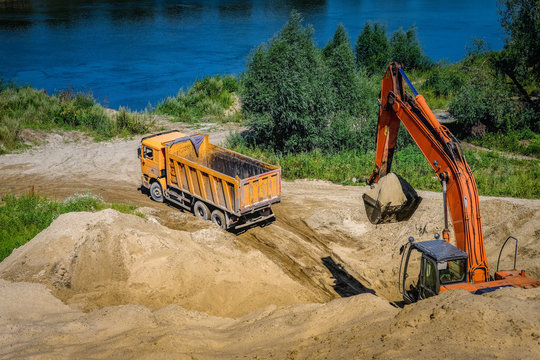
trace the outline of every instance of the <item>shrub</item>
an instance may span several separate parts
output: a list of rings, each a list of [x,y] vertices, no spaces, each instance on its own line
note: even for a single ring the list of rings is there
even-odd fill
[[[391,54],[392,61],[396,61],[402,63],[405,69],[417,69],[428,68],[432,66],[431,60],[426,56],[424,54],[416,35],[416,28],[413,26],[405,32],[401,28],[392,34],[390,40]]]
[[[448,96],[460,91],[465,82],[465,76],[459,67],[453,66],[448,66],[440,64],[430,71],[422,88],[425,89],[432,90],[436,96]]]
[[[225,110],[234,104],[234,97],[233,93],[238,91],[239,85],[236,76],[227,76],[217,75],[210,77],[206,77],[202,80],[197,80],[187,92],[180,90],[176,97],[169,97],[158,105],[154,112],[158,114],[168,115],[172,115],[176,121],[191,122],[196,122],[201,120],[212,121],[219,121],[230,120],[225,115]]]
[[[153,126],[153,121],[147,120],[149,119],[141,114],[130,112],[130,110],[124,107],[120,107],[116,116],[116,126],[119,131],[124,131],[130,134],[143,134],[149,132]]]
[[[354,55],[351,46],[349,37],[344,27],[340,24],[337,29],[333,38],[322,50],[323,56],[330,75],[331,86],[335,89],[336,97],[334,108],[338,112],[343,111],[354,117],[366,117],[365,109],[366,96],[368,96],[363,86],[361,77],[356,68]]]
[[[386,29],[384,25],[377,23],[372,24],[368,21],[364,27],[357,40],[355,49],[356,53],[356,60],[358,67],[366,69],[367,72],[371,74],[382,74],[386,69],[391,58],[391,54],[390,47],[386,33]]]
[[[450,102],[449,110],[459,124],[458,135],[465,137],[473,136],[481,137],[487,132],[507,132],[511,130],[516,130],[530,128],[537,131],[538,108],[513,97],[512,89],[502,76],[497,75],[489,61],[480,64],[468,60],[471,66],[468,70],[466,82]]]
[[[285,26],[269,43],[257,47],[251,54],[247,65],[247,69],[242,78],[242,97],[244,108],[250,115],[249,125],[251,129],[251,140],[256,143],[283,152],[294,152],[314,149],[321,145],[323,134],[327,127],[336,100],[335,89],[331,84],[331,77],[320,52],[313,40],[313,28],[303,26],[299,13],[293,12]]]

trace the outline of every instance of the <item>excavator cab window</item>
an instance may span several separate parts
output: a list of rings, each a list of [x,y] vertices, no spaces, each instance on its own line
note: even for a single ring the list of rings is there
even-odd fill
[[[433,260],[423,255],[422,260],[422,281],[420,285],[420,292],[421,298],[425,298],[433,296],[438,294],[437,269]]]
[[[461,282],[465,281],[466,271],[466,259],[454,259],[456,260],[443,261],[437,263],[437,267],[439,271],[439,276],[440,284],[443,285],[452,283]]]

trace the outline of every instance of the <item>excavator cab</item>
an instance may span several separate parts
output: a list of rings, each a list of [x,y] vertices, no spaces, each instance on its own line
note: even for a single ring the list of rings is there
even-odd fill
[[[410,238],[408,243],[402,246],[400,252],[402,256],[400,269],[399,288],[405,303],[412,303],[439,294],[441,287],[467,281],[467,267],[468,255],[463,251],[450,244],[443,240],[438,240],[438,233],[435,240],[426,241],[415,243],[413,238]]]

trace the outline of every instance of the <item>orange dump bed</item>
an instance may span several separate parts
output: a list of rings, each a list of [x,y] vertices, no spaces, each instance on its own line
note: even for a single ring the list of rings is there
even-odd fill
[[[199,135],[200,144],[196,144],[189,140],[177,142],[173,141],[165,146],[165,162],[168,186],[183,191],[225,210],[239,216],[270,205],[279,202],[281,197],[281,170],[279,166],[272,165],[209,143],[207,135]]]

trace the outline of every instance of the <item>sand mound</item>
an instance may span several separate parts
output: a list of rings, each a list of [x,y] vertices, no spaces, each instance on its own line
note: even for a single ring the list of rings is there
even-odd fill
[[[474,359],[534,359],[540,351],[540,290],[504,289],[486,295],[474,295],[461,291],[446,292],[436,297],[399,309],[393,307],[380,298],[369,294],[334,300],[326,304],[311,304],[283,307],[269,306],[237,319],[216,317],[172,305],[152,310],[142,306],[128,305],[108,307],[87,313],[72,309],[60,302],[42,285],[25,283],[11,283],[0,279],[0,298],[8,300],[6,307],[0,308],[0,356],[8,358],[27,356],[49,358],[154,358],[205,359],[255,358],[260,359],[337,359],[366,358],[389,359],[457,358]]]
[[[62,215],[45,230],[28,243],[15,251],[0,264],[0,277],[13,281],[37,282],[45,285],[60,299],[85,311],[105,306],[124,304],[140,304],[153,308],[169,304],[173,304],[215,315],[226,316],[239,316],[270,304],[285,305],[313,301],[310,291],[287,276],[279,267],[258,251],[237,247],[235,237],[212,226],[192,233],[172,230],[161,225],[135,216],[122,214],[112,210],[106,210],[96,213],[73,213]]]

